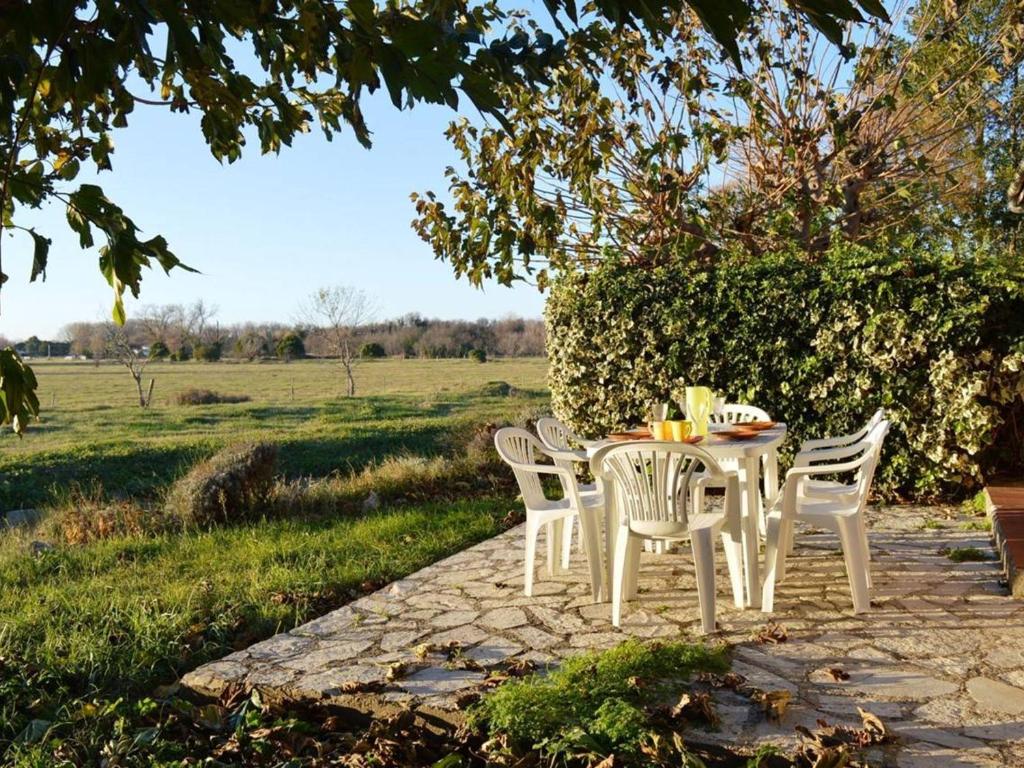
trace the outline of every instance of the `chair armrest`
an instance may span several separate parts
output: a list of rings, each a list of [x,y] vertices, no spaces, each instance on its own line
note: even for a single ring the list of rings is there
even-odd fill
[[[853,443],[860,441],[867,433],[869,429],[863,428],[852,434],[833,437],[806,440],[801,443],[800,452],[847,446]]]
[[[786,473],[786,480],[792,479],[796,480],[817,475],[828,475],[857,470],[871,458],[871,451],[866,449],[860,457],[852,461],[831,464],[793,467]]]
[[[870,449],[870,443],[859,441],[852,444],[825,449],[825,448],[808,451],[801,449],[797,454],[794,460],[794,467],[808,466],[816,462],[831,461],[837,459],[844,459],[856,456],[865,451]]]

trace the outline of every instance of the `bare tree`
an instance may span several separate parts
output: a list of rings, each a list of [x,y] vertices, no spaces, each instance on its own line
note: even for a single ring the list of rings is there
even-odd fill
[[[106,355],[114,359],[129,371],[137,390],[140,407],[145,408],[149,406],[152,397],[155,381],[151,376],[147,392],[143,385],[143,373],[149,359],[141,355],[138,348],[132,344],[124,328],[108,322],[104,323]]]
[[[318,330],[327,353],[340,361],[346,375],[348,396],[355,396],[354,368],[359,358],[359,352],[356,334],[360,328],[371,320],[374,313],[374,303],[362,289],[349,286],[322,287],[312,294],[300,311],[302,322]]]
[[[138,315],[138,321],[142,328],[149,343],[161,342],[170,348],[176,340],[183,322],[184,314],[183,308],[179,305],[173,304],[165,305],[146,305]]]

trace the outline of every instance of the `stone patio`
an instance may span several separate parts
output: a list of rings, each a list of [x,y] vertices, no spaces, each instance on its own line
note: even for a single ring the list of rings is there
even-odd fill
[[[777,589],[775,618],[789,638],[776,644],[757,637],[769,617],[756,610],[733,609],[723,563],[719,562],[719,638],[735,645],[733,670],[746,678],[746,685],[764,691],[789,690],[793,700],[780,723],[769,722],[751,696],[724,689],[714,693],[722,727],[700,738],[752,745],[767,741],[789,747],[798,741],[796,725],[813,728],[818,720],[859,725],[858,705],[879,716],[899,739],[874,754],[877,764],[896,766],[1024,766],[1024,604],[1008,597],[998,561],[953,563],[939,551],[944,547],[990,547],[988,533],[961,530],[958,510],[938,507],[893,507],[870,511],[875,611],[854,617],[836,540],[814,530],[800,535],[788,578]],[[458,698],[484,681],[488,670],[522,658],[543,666],[585,649],[610,647],[630,635],[642,638],[696,638],[699,623],[690,552],[643,556],[640,595],[627,607],[620,632],[610,625],[608,604],[592,604],[579,555],[568,573],[550,578],[541,570],[533,598],[522,596],[523,530],[516,528],[438,563],[307,624],[195,670],[182,681],[201,694],[217,695],[230,685],[258,686],[268,696],[320,700],[375,713],[412,705],[430,715],[457,719]]]

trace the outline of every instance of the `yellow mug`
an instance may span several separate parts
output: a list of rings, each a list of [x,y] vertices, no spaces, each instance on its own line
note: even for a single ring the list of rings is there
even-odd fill
[[[671,439],[675,441],[680,442],[689,437],[692,432],[692,423],[687,420],[674,420],[669,422],[671,430]]]
[[[671,440],[671,433],[669,427],[669,422],[661,421],[653,421],[651,424],[651,431],[654,440]]]

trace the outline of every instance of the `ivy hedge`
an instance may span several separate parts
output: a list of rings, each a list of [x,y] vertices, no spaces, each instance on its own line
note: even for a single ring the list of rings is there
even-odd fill
[[[1019,270],[993,257],[966,259],[938,252],[880,253],[849,245],[836,247],[812,264],[792,254],[776,254],[746,263],[727,259],[705,268],[680,263],[640,268],[608,259],[591,271],[563,274],[553,287],[546,311],[553,410],[583,434],[593,436],[643,421],[649,403],[668,398],[682,383],[708,385],[735,401],[757,404],[789,425],[788,452],[802,439],[854,431],[878,406],[884,406],[894,424],[876,480],[876,491],[887,497],[923,499],[962,494],[978,485],[983,474],[1010,466],[1024,468],[1021,433],[1024,429],[1024,285]]]

